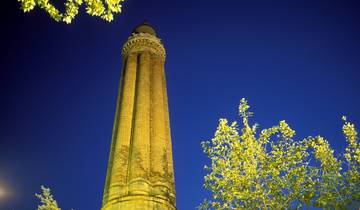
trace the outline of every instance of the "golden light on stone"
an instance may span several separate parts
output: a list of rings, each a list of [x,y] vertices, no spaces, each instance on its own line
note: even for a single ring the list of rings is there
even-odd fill
[[[175,193],[171,138],[169,120],[168,104],[164,66],[166,53],[163,44],[157,36],[153,27],[145,23],[135,28],[133,32],[124,45],[122,50],[123,70],[120,86],[113,130],[112,141],[104,191],[102,210],[175,210]]]

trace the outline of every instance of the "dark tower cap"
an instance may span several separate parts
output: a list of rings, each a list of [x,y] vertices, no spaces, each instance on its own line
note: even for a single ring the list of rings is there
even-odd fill
[[[156,36],[156,32],[154,28],[146,21],[144,21],[144,22],[136,27],[135,28],[133,31],[133,33],[146,33],[151,35]]]

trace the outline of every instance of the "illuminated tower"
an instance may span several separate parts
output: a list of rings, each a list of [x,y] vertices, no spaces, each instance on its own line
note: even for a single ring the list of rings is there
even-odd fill
[[[165,50],[153,27],[146,23],[144,23],[134,29],[132,34],[125,43],[122,50],[123,69],[114,123],[112,139],[102,206],[102,210],[171,210],[175,210],[175,193],[171,138],[169,121],[168,102],[164,69],[165,55]]]

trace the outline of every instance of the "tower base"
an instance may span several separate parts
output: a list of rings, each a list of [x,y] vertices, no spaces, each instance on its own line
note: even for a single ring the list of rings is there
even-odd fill
[[[127,196],[109,201],[105,206],[103,206],[101,210],[145,210],[143,209],[150,210],[176,210],[176,208],[168,203],[170,202],[160,197],[154,197],[146,195],[129,195]]]

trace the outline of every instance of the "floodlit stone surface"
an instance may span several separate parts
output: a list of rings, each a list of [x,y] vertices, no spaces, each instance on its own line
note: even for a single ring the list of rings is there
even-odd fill
[[[165,50],[154,29],[148,23],[137,27],[122,48],[123,66],[123,72],[120,87],[115,118],[111,148],[103,199],[102,210],[175,210],[175,197],[174,174],[172,156],[172,150],[165,73],[164,71]]]

